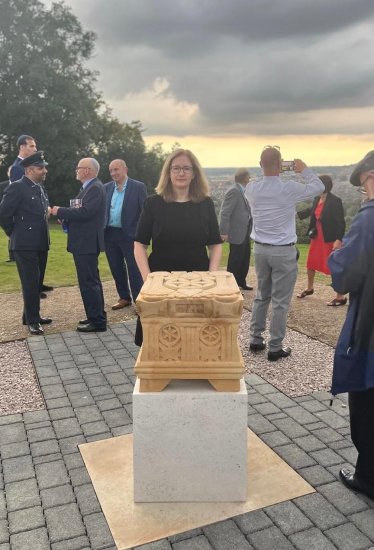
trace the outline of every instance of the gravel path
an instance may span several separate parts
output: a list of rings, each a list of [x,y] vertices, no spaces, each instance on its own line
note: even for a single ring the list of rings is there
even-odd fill
[[[33,364],[25,341],[0,344],[0,416],[27,411],[32,411],[44,408],[44,402],[40,390]]]
[[[249,351],[249,326],[252,312],[244,309],[239,330],[239,340],[245,365],[248,372],[256,373],[287,395],[294,397],[309,394],[315,391],[330,389],[334,351],[332,347],[289,328],[287,329],[283,347],[291,347],[292,351],[291,356],[274,362],[267,361],[267,349],[262,352],[256,354]],[[266,342],[269,337],[268,326],[264,335]]]

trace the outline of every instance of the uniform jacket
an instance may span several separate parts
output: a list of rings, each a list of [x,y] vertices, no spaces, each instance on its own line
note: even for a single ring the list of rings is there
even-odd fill
[[[221,235],[228,235],[228,243],[239,245],[244,242],[248,229],[251,231],[252,222],[251,211],[249,204],[244,195],[238,183],[236,183],[228,189],[225,195],[220,212],[220,221],[219,226]]]
[[[332,390],[333,395],[349,391],[361,391],[374,387],[374,328],[373,315],[374,293],[374,200],[362,206],[353,222],[350,230],[344,238],[342,247],[330,255],[328,262],[332,277],[332,285],[335,291],[341,294],[350,293],[349,306],[346,319],[341,332],[335,351]]]
[[[331,193],[328,193],[326,199],[320,218],[324,240],[326,243],[335,241],[336,240],[342,240],[345,232],[345,221],[343,205],[341,199]],[[306,209],[301,211],[297,212],[299,219],[302,220],[310,216],[311,218],[307,233],[307,236],[310,230],[316,227],[316,221],[315,213],[320,197],[318,196],[314,198],[312,207]]]
[[[139,181],[128,178],[122,209],[121,218],[124,240],[129,241],[134,241],[136,230],[143,204],[147,196],[147,192],[145,184]],[[115,188],[116,183],[112,181],[104,185],[106,196],[105,227],[108,227],[112,196]]]
[[[106,205],[106,195],[104,187],[102,183],[98,178],[94,178],[85,189],[82,188],[76,198],[82,200],[82,207],[77,209],[62,207],[58,209],[57,217],[68,221],[68,231],[67,250],[73,254],[94,254],[104,251],[104,221]]]
[[[17,158],[12,165],[10,171],[10,182],[18,181],[19,180],[25,175],[25,168],[19,164],[23,160],[19,157],[17,157]]]
[[[49,250],[49,236],[47,212],[48,202],[45,196],[43,196],[40,187],[24,175],[20,180],[14,182],[6,188],[3,199],[0,205],[0,223],[10,238],[10,250]],[[9,218],[13,219],[9,223]]]

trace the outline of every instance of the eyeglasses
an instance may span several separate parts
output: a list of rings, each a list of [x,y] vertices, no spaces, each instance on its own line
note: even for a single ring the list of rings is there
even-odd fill
[[[370,173],[363,182],[358,189],[358,192],[362,194],[367,194],[367,192],[364,187],[364,185],[369,178],[374,178],[374,173]]]
[[[280,147],[276,145],[266,145],[263,149],[263,151],[268,148],[272,148],[277,149],[280,153]]]
[[[193,172],[193,168],[189,166],[179,167],[181,166],[171,166],[170,170],[172,173],[179,174],[181,170],[182,171],[186,174],[190,174]]]
[[[77,171],[81,169],[85,169],[90,170],[92,169],[90,167],[78,166],[74,169]]]

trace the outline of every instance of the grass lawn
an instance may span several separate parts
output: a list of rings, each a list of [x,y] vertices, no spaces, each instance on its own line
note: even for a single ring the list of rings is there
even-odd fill
[[[60,225],[50,224],[51,248],[49,252],[48,261],[45,279],[46,284],[57,286],[70,286],[77,285],[76,273],[72,255],[66,251],[66,242],[67,236],[62,230]],[[0,238],[0,292],[13,292],[21,290],[17,269],[15,263],[4,263],[8,257],[7,242],[7,238],[1,229]],[[112,278],[105,254],[101,254],[99,261],[101,280],[111,280]],[[300,251],[299,268],[299,274],[305,276],[305,264],[309,245],[297,245]],[[229,245],[224,242],[221,266],[226,267],[229,250]],[[328,283],[330,278],[317,273],[316,279],[323,282]],[[253,265],[253,255],[251,255],[251,265]]]

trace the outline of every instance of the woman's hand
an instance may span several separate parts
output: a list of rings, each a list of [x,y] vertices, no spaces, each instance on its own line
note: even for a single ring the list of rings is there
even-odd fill
[[[332,250],[334,251],[340,249],[342,246],[342,241],[338,240],[337,240],[333,243],[333,247]]]
[[[209,271],[217,271],[219,268],[221,258],[222,254],[222,244],[214,244],[216,245],[211,245],[207,248],[209,248],[209,261],[210,259],[209,267]]]

